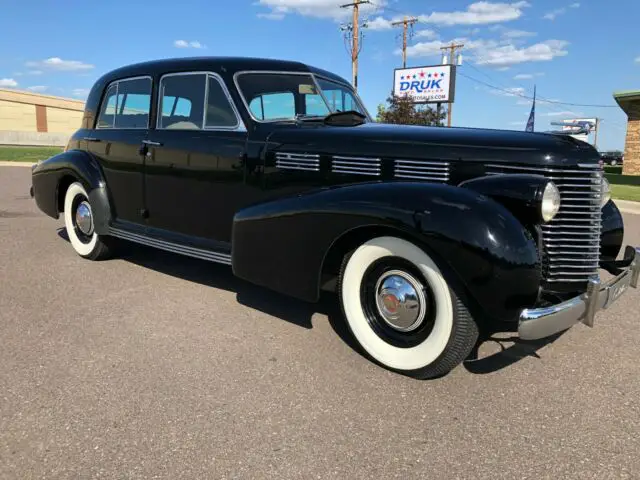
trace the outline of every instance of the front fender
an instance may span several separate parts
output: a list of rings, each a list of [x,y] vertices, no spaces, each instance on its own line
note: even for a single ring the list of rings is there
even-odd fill
[[[34,198],[39,209],[53,218],[58,218],[63,206],[59,204],[61,183],[72,179],[81,182],[89,195],[96,220],[106,218],[110,213],[109,202],[103,173],[97,161],[89,153],[78,150],[70,150],[54,156],[34,166],[32,170],[32,182]],[[100,230],[100,226],[96,224],[96,230]]]
[[[332,245],[345,235],[363,227],[381,227],[390,228],[419,245],[433,257],[451,284],[463,289],[487,316],[494,320],[507,321],[517,319],[520,309],[535,304],[541,279],[536,244],[528,232],[505,207],[485,196],[471,190],[445,185],[418,183],[393,182],[389,183],[365,183],[319,190],[250,207],[238,212],[234,219],[232,245],[232,262],[234,273],[241,278],[308,301],[319,299],[321,271],[324,259]]]

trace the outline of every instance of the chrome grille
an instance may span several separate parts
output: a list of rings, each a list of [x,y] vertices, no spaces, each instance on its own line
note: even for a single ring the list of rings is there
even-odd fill
[[[278,152],[275,154],[276,158],[276,167],[283,169],[314,171],[319,171],[320,162],[319,155],[315,154],[288,153],[284,152]]]
[[[380,176],[381,172],[381,158],[333,156],[332,171],[336,173]]]
[[[398,178],[411,179],[445,182],[449,181],[449,162],[435,161],[421,161],[397,159],[394,164],[394,177]]]
[[[590,276],[597,273],[599,267],[601,222],[601,208],[600,204],[603,173],[599,165],[585,164],[574,167],[567,168],[502,165],[487,165],[487,173],[494,174],[525,173],[542,175],[554,182],[561,194],[561,205],[558,215],[549,223],[541,226],[544,249],[543,258],[543,270],[546,282],[586,282]]]

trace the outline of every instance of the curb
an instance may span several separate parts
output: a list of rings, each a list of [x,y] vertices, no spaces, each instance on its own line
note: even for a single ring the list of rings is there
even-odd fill
[[[637,202],[625,200],[619,200],[614,198],[613,200],[616,205],[620,211],[624,213],[635,214],[640,214],[640,202]]]
[[[20,162],[4,161],[0,161],[0,167],[30,167],[36,163],[34,162]]]

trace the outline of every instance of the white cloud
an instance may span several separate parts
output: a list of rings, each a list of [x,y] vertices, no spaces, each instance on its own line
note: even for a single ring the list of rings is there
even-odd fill
[[[523,8],[529,7],[529,3],[525,1],[521,1],[513,3],[494,3],[486,1],[479,1],[468,6],[466,11],[440,12],[434,12],[428,15],[424,15],[419,17],[422,22],[444,25],[474,25],[481,24],[498,23],[515,20],[519,18],[523,15]]]
[[[259,0],[253,4],[265,7],[270,9],[270,14],[274,14],[282,17],[288,14],[296,14],[318,18],[332,19],[337,21],[351,18],[352,13],[352,9],[348,8],[341,8],[341,5],[348,3],[343,0]],[[381,7],[386,5],[386,0],[379,0],[372,4],[364,4],[360,6],[360,12],[364,15],[371,14]],[[265,15],[264,13],[257,15]]]
[[[26,72],[28,73],[26,74],[31,75],[42,75],[43,73],[43,71],[41,70],[30,70]]]
[[[483,56],[485,51],[489,51],[496,48],[501,44],[494,40],[485,40],[483,39],[473,40],[465,38],[456,38],[450,41],[444,41],[439,39],[426,42],[419,42],[407,48],[407,55],[410,57],[428,57],[442,54],[441,48],[451,44],[452,42],[457,44],[462,43],[464,47],[463,51],[472,52],[477,56]],[[397,49],[395,54],[401,54],[401,50]]]
[[[194,49],[206,48],[206,47],[196,40],[192,41],[180,40],[175,40],[174,43],[174,47],[179,48],[196,48]]]
[[[559,16],[564,14],[568,11],[566,7],[562,7],[562,8],[555,9],[547,13],[543,16],[543,20],[544,19],[552,21],[554,20]],[[576,9],[580,7],[580,3],[576,2],[569,5],[568,8],[572,9]]]
[[[416,32],[415,36],[419,38],[432,39],[436,38],[438,36],[436,32],[433,30],[427,29],[425,30],[421,30],[417,32]]]
[[[86,88],[77,88],[72,90],[72,94],[74,97],[85,98],[86,98],[89,93],[90,89]]]
[[[43,92],[47,90],[48,88],[47,86],[41,85],[37,85],[35,86],[31,86],[26,88],[29,90],[35,92]]]
[[[515,81],[516,80],[524,80],[533,79],[535,75],[531,74],[518,74],[513,77]]]
[[[256,17],[269,20],[281,20],[283,19],[285,15],[284,13],[273,12],[271,13],[258,13]]]
[[[538,34],[534,32],[525,31],[521,30],[506,30],[501,34],[503,38],[513,39],[530,37],[535,36]]]
[[[639,56],[635,58],[635,61],[636,63],[640,63],[640,56]]]
[[[568,111],[558,111],[548,112],[542,115],[549,117],[564,116],[575,117],[579,117],[583,115],[583,113],[581,112],[570,111],[566,110]]]
[[[64,60],[58,57],[53,57],[40,61],[31,61],[26,63],[26,67],[34,67],[39,70],[31,70],[29,73],[34,75],[43,73],[40,69],[46,69],[62,71],[85,71],[93,69],[94,65],[75,60]]]
[[[521,87],[513,87],[511,88],[507,88],[503,90],[492,89],[489,91],[495,95],[498,95],[510,97],[520,97],[526,94],[525,88]]]
[[[566,12],[566,8],[561,8],[550,11],[543,16],[543,19],[550,20],[552,21],[559,16],[565,13]]]
[[[18,82],[11,78],[0,78],[0,88],[14,88],[18,86]]]
[[[560,40],[548,40],[527,47],[519,48],[510,44],[500,46],[496,48],[485,51],[477,63],[481,65],[485,65],[502,67],[522,63],[540,61],[550,61],[556,57],[565,56],[569,53],[566,49],[568,42]]]
[[[371,20],[367,21],[367,29],[372,30],[378,31],[383,30],[389,30],[393,28],[392,24],[392,20],[386,19],[380,16],[379,16]]]

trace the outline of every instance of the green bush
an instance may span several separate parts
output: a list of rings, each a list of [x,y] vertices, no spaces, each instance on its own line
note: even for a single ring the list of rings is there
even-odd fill
[[[622,174],[622,166],[613,166],[605,165],[604,168],[605,172],[609,174]]]
[[[628,175],[616,174],[606,173],[605,176],[610,184],[619,185],[640,185],[640,176]]]

